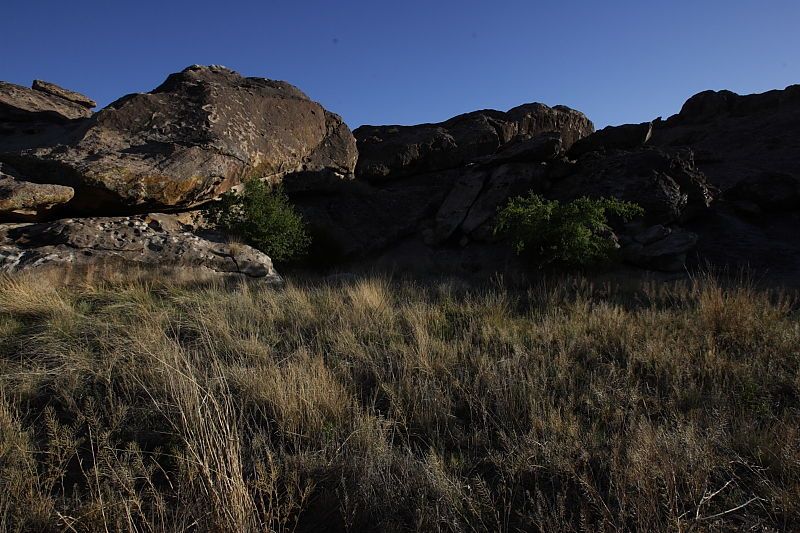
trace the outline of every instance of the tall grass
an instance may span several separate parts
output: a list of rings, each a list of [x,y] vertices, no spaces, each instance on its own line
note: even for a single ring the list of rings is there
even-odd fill
[[[795,299],[744,284],[723,286],[710,277],[675,285],[595,286],[583,279],[565,279],[520,290],[501,287],[468,290],[453,284],[422,285],[377,277],[335,282],[291,282],[282,290],[255,285],[124,276],[115,281],[65,285],[57,278],[24,276],[0,280],[0,518],[3,531],[638,531],[798,530],[800,524],[800,323]]]

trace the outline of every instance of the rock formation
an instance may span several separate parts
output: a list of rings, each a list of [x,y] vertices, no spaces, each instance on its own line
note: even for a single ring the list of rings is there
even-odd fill
[[[1,101],[10,111],[0,115],[0,121],[18,121],[13,135],[0,136],[0,159],[16,167],[29,181],[69,186],[76,190],[75,199],[63,212],[86,214],[129,213],[165,209],[188,208],[213,199],[251,175],[283,183],[291,190],[320,190],[352,177],[357,155],[353,137],[343,121],[287,83],[257,78],[245,78],[227,68],[194,66],[172,75],[151,93],[127,95],[87,119],[86,98],[38,81],[39,90],[8,90]],[[45,112],[60,112],[67,123],[29,128],[24,120]],[[62,110],[68,104],[77,110],[72,114]],[[51,103],[57,99],[62,108]]]
[[[543,133],[559,132],[563,148],[567,149],[576,141],[594,131],[592,123],[581,113],[563,106],[550,107],[536,103],[519,106],[504,113],[492,110],[479,111],[458,116],[439,124],[427,124],[416,126],[361,126],[354,133],[358,141],[359,159],[357,167],[359,178],[375,182],[461,167],[485,157],[492,156],[512,142],[517,143],[534,138]]]
[[[0,163],[0,215],[7,214],[13,216],[40,215],[56,205],[67,203],[73,198],[74,192],[72,188],[53,184],[40,184],[22,180],[13,169]]]
[[[796,230],[800,225],[800,97],[800,84],[785,89],[741,96],[729,91],[706,91],[689,98],[680,112],[664,121],[654,121],[651,143],[656,146],[689,150],[694,153],[696,165],[707,177],[710,184],[719,191],[717,200],[707,214],[687,226],[698,235],[697,261],[735,270],[744,267],[763,272],[774,279],[800,279],[800,238]]]
[[[195,209],[250,177],[282,183],[316,236],[318,252],[330,263],[381,266],[432,273],[488,273],[516,268],[527,269],[492,232],[497,211],[512,197],[533,192],[565,202],[583,196],[611,196],[641,204],[647,215],[628,224],[613,223],[624,261],[639,268],[677,272],[702,263],[769,269],[780,278],[800,276],[800,87],[743,97],[727,91],[701,93],[689,99],[676,116],[644,123],[609,127],[596,131],[587,117],[571,108],[531,103],[507,111],[483,110],[455,117],[442,123],[413,126],[362,126],[352,133],[340,119],[285,82],[243,77],[224,67],[193,66],[171,76],[151,93],[127,95],[94,114],[91,98],[37,79],[29,89],[0,81],[0,220],[0,270],[14,271],[48,265],[78,265],[109,261],[198,266],[218,273],[280,281],[268,256],[187,223],[173,213]]]
[[[691,151],[647,146],[653,127],[649,124],[608,128],[594,133],[593,125],[583,114],[562,106],[551,108],[542,104],[528,104],[504,113],[490,110],[466,114],[436,125],[364,127],[355,130],[360,156],[356,170],[357,186],[343,187],[337,194],[295,198],[304,214],[348,258],[379,256],[385,261],[414,269],[420,255],[432,258],[433,269],[490,271],[515,262],[508,251],[497,248],[493,228],[496,214],[509,198],[532,190],[547,197],[567,201],[583,196],[611,196],[639,203],[647,212],[646,223],[672,225],[678,235],[684,235],[679,225],[705,212],[714,195],[703,174],[695,167]],[[681,270],[694,241],[684,238],[679,245],[660,243],[658,253],[654,247],[624,254],[634,265],[667,270]]]
[[[99,217],[60,219],[52,222],[0,225],[0,269],[9,272],[50,267],[69,268],[86,265],[129,263],[155,267],[198,267],[215,273],[241,275],[273,283],[282,283],[268,256],[248,246],[227,242],[222,236],[209,233],[196,234],[191,227],[179,221],[173,214],[150,214],[125,217]]]

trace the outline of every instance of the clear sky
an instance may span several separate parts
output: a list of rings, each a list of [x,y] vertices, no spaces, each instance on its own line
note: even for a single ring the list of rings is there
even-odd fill
[[[745,94],[800,83],[800,0],[562,0],[558,1],[486,0],[258,0],[179,1],[165,0],[3,0],[0,16],[0,79],[26,85],[38,77],[85,93],[104,105],[127,93],[150,91],[170,73],[192,64],[222,64],[247,75],[287,80],[345,119],[352,128],[362,124],[408,124],[439,121],[460,113],[483,108],[506,109],[529,101],[567,105],[583,111],[598,125],[638,122],[676,113],[685,99],[701,90],[726,88]]]

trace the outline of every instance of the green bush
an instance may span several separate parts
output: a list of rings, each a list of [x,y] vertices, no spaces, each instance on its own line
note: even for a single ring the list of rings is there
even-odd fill
[[[251,179],[245,182],[241,192],[230,191],[223,194],[219,201],[208,204],[203,212],[206,219],[214,228],[239,237],[245,242],[269,255],[276,262],[284,262],[300,257],[307,252],[310,240],[302,218],[294,209],[285,193],[279,188],[274,189],[263,180]]]
[[[558,201],[547,200],[532,192],[528,197],[517,197],[510,200],[506,207],[500,211],[494,233],[508,236],[516,254],[530,254],[540,265],[557,264],[572,266],[587,266],[608,261],[616,248],[616,243],[607,219],[607,215],[614,215],[626,221],[644,213],[643,209],[636,204],[612,198],[592,199],[585,197],[563,204]]]

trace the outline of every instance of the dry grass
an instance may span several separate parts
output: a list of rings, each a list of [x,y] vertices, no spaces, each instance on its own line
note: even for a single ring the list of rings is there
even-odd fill
[[[679,286],[594,287],[584,280],[566,280],[513,291],[499,287],[468,291],[449,284],[424,286],[378,278],[342,282],[290,283],[282,291],[250,284],[158,280],[139,275],[67,288],[51,276],[4,278],[0,283],[0,518],[6,531],[640,531],[797,530],[800,526],[800,326],[794,299],[745,285],[724,288],[709,277]]]

